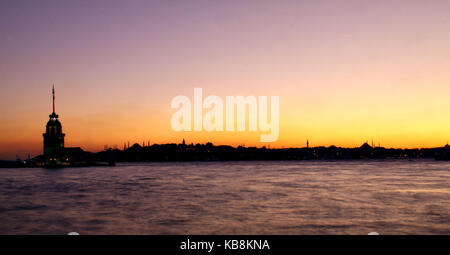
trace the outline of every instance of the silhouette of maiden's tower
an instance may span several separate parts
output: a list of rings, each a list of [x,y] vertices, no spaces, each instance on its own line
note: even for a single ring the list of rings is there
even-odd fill
[[[43,152],[46,159],[46,165],[61,165],[63,160],[57,155],[60,150],[64,148],[64,139],[65,135],[62,131],[62,126],[58,118],[59,117],[55,112],[55,91],[53,85],[52,89],[53,103],[53,112],[49,116],[49,120],[46,125],[46,131],[43,135],[44,140],[43,143]]]
[[[61,123],[58,119],[59,116],[55,113],[55,90],[53,85],[52,89],[53,105],[53,112],[49,115],[49,119],[46,125],[45,132],[43,135],[43,155],[37,156],[36,158],[36,165],[40,166],[51,167],[74,166],[87,166],[94,165],[95,163],[92,158],[92,154],[83,150],[79,147],[72,147],[68,148],[64,146],[64,141],[65,135],[62,131],[62,127]]]

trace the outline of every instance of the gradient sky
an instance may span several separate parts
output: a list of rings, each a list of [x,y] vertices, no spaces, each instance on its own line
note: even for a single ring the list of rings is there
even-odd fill
[[[15,1],[1,0],[0,6],[0,158],[12,158],[29,154],[36,155],[42,152],[42,134],[51,110],[51,84],[56,86],[56,109],[66,134],[66,146],[79,146],[92,151],[102,150],[105,144],[122,148],[124,141],[160,143],[185,141],[192,142],[254,146],[268,145],[259,142],[260,132],[173,132],[169,120],[175,111],[169,107],[173,96],[185,95],[193,99],[193,87],[202,87],[204,95],[231,96],[263,95],[280,97],[280,137],[271,147],[304,147],[308,138],[311,145],[356,147],[367,141],[387,147],[442,147],[450,138],[450,1],[361,1],[147,1]]]

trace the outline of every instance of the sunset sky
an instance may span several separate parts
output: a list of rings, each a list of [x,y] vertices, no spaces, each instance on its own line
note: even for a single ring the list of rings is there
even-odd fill
[[[450,1],[405,1],[401,0],[377,1],[348,0],[312,1],[33,1],[1,0],[0,8],[0,160],[42,153],[42,134],[51,111],[51,85],[56,84],[56,111],[60,116],[67,147],[78,146],[91,151],[103,150],[104,145],[123,147],[124,142],[179,143],[184,138],[187,143],[208,142],[233,145],[283,147],[304,147],[308,138],[311,145],[355,147],[368,140],[385,147],[436,147],[445,145],[450,139]],[[194,87],[203,88],[203,96],[280,96],[280,132],[278,142],[267,144],[259,142],[260,132],[173,132],[169,122],[175,110],[170,107],[171,99],[179,94],[193,99]]]

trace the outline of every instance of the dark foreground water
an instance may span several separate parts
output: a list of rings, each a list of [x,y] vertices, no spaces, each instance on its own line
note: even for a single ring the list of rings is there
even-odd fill
[[[336,162],[290,161],[155,163],[121,164],[116,167],[80,168],[68,168],[56,170],[38,169],[0,169],[0,234],[64,234],[74,231],[84,234],[365,234],[374,231],[384,234],[450,234],[450,162],[401,161],[340,161]]]

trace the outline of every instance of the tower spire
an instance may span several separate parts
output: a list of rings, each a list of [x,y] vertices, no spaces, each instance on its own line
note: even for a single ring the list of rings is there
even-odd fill
[[[55,113],[55,96],[54,83],[52,87],[53,102],[53,113]]]

